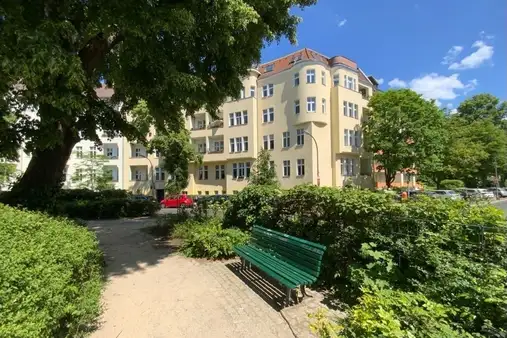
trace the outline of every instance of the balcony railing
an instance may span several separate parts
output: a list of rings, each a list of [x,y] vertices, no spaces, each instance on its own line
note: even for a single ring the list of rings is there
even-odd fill
[[[203,125],[197,125],[199,126],[195,126],[190,129],[192,130],[201,130],[205,129],[205,126]]]
[[[217,149],[211,148],[213,149],[208,149],[208,153],[212,154],[217,153],[223,153],[224,151],[223,147],[222,149]]]
[[[211,122],[210,122],[208,126],[208,129],[220,128],[224,126],[223,120],[216,120]]]

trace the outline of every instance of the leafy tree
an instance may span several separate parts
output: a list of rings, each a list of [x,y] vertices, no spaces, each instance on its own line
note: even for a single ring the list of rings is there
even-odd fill
[[[278,186],[279,184],[276,174],[275,167],[271,163],[271,156],[269,150],[263,149],[258,153],[258,157],[253,165],[251,173],[249,180],[249,184],[254,185],[263,185]]]
[[[0,187],[2,187],[7,184],[14,178],[16,171],[16,165],[12,163],[2,162],[0,158]]]
[[[397,172],[411,168],[418,170],[425,167],[426,159],[434,155],[439,156],[443,147],[443,114],[433,102],[425,100],[422,96],[409,89],[389,90],[385,92],[378,92],[371,98],[368,106],[371,111],[363,125],[364,145],[365,150],[374,154],[374,160],[381,165],[379,169],[384,169],[386,185],[390,187],[395,178]]]
[[[108,161],[106,157],[102,155],[98,155],[90,151],[89,153],[85,154],[82,159],[76,167],[76,170],[70,180],[77,186],[75,187],[83,189],[85,188],[93,190],[102,190],[113,189],[114,185],[112,182],[112,170],[105,167],[105,163]]]
[[[463,101],[457,109],[458,115],[467,121],[471,122],[481,120],[489,119],[495,124],[502,124],[505,128],[505,120],[507,117],[507,103],[505,102],[500,103],[498,98],[490,94],[483,93],[476,95],[469,99]]]
[[[225,98],[238,96],[241,88],[240,78],[248,73],[248,68],[260,60],[260,50],[267,43],[286,37],[294,44],[299,19],[288,11],[294,6],[304,7],[314,4],[317,0],[236,0],[106,1],[102,0],[78,1],[64,0],[50,3],[3,1],[0,11],[0,116],[15,115],[15,124],[0,120],[0,148],[3,154],[20,147],[22,138],[32,159],[24,175],[11,192],[11,199],[35,192],[55,191],[66,163],[75,144],[83,139],[100,142],[96,130],[101,130],[111,135],[123,135],[131,139],[144,137],[127,119],[125,114],[144,98],[159,128],[179,132],[182,111],[189,115],[202,107],[214,115]],[[95,90],[101,82],[114,87],[114,96],[109,100],[102,100]],[[37,119],[32,119],[23,113],[27,108],[36,111]]]

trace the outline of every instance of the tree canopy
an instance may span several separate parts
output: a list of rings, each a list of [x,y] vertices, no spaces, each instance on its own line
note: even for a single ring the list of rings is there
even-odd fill
[[[258,157],[253,165],[251,174],[249,180],[249,184],[254,185],[276,186],[280,185],[276,175],[274,164],[271,163],[271,155],[268,149],[263,149],[258,153]]]
[[[241,86],[240,77],[247,74],[248,69],[260,60],[260,51],[264,44],[286,36],[293,43],[299,18],[289,13],[291,6],[303,7],[314,4],[317,0],[172,0],[168,1],[96,0],[84,1],[66,0],[55,2],[32,1],[26,2],[7,0],[0,7],[0,156],[12,155],[24,139],[26,151],[32,153],[32,160],[25,173],[13,192],[24,193],[31,189],[42,190],[56,186],[74,145],[83,138],[100,142],[97,131],[134,138],[143,136],[127,119],[126,114],[143,98],[159,129],[168,129],[177,133],[181,127],[180,116],[182,111],[191,114],[202,107],[213,115],[226,97],[237,97]],[[103,84],[114,87],[114,96],[109,100],[102,100],[94,90]],[[36,118],[31,118],[25,113],[28,108],[36,111]]]
[[[397,172],[408,169],[413,169],[417,170],[424,166],[426,160],[442,152],[443,144],[443,127],[444,115],[434,103],[426,100],[412,90],[406,89],[401,89],[375,93],[370,100],[368,107],[369,111],[366,121],[363,123],[364,143],[365,150],[374,154],[374,160],[379,164],[379,168],[384,171],[388,188],[394,180]]]

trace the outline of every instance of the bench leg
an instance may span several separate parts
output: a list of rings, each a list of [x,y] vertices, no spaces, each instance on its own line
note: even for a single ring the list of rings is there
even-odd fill
[[[248,262],[248,269],[251,269],[252,267],[251,262]]]
[[[306,290],[306,286],[305,285],[301,285],[300,288],[301,288],[301,292],[304,298],[305,297],[312,297],[312,296],[308,294]]]
[[[291,289],[287,287],[286,290],[286,297],[284,301],[283,307],[289,306],[291,302],[291,295],[292,289]]]
[[[240,258],[241,262],[241,270],[244,270],[246,265],[245,263],[245,259],[244,258]]]

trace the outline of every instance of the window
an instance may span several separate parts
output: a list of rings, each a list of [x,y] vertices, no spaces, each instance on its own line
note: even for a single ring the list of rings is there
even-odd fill
[[[199,169],[199,180],[208,180],[208,166],[201,166]]]
[[[209,195],[209,191],[205,191],[205,195]]]
[[[352,90],[356,90],[356,79],[350,76],[344,75],[344,79],[345,87]]]
[[[232,175],[233,179],[236,179],[238,176],[238,170],[237,163],[233,163],[232,166]]]
[[[305,145],[304,144],[304,129],[297,129],[297,140],[296,144],[299,146]]]
[[[139,148],[135,148],[134,153],[134,157],[141,157],[141,149]]]
[[[237,137],[236,140],[236,152],[242,152],[243,150],[242,138],[241,137]]]
[[[347,101],[343,101],[343,112],[344,116],[348,116],[348,105]]]
[[[358,106],[359,105],[355,104],[354,105],[353,115],[355,119],[358,119]]]
[[[344,145],[347,146],[353,146],[355,145],[354,136],[354,130],[350,130],[346,129],[344,131]]]
[[[223,152],[224,146],[224,141],[214,141],[214,152],[218,153]]]
[[[322,98],[322,113],[326,113],[326,99],[324,98]]]
[[[348,115],[349,117],[353,117],[353,112],[354,104],[352,102],[348,102]]]
[[[248,151],[248,137],[244,136],[246,137],[243,137],[243,149],[245,152]]]
[[[110,147],[106,148],[106,157],[111,158],[116,157],[114,156],[114,152],[113,148],[108,148]]]
[[[274,148],[274,134],[269,134],[271,135],[264,135],[263,137],[264,149],[273,150]]]
[[[295,87],[299,86],[300,82],[299,77],[299,73],[295,73],[294,76],[294,87]]]
[[[308,69],[306,72],[307,83],[315,83],[315,69]]]
[[[290,132],[286,131],[288,132],[283,132],[282,140],[283,146],[283,148],[289,148],[290,146]]]
[[[219,195],[219,191],[214,191],[215,195]]]
[[[339,85],[339,74],[334,74],[333,77],[333,86],[335,87]]]
[[[325,71],[321,71],[321,79],[322,85],[324,85],[325,87],[326,83],[326,75]]]
[[[238,163],[238,178],[244,178],[245,176],[245,163]]]
[[[361,145],[361,135],[360,131],[356,130],[355,132],[354,130],[354,143],[355,147],[360,147]]]
[[[250,177],[251,165],[251,163],[250,162],[246,162],[245,165],[246,177]]]
[[[242,124],[244,125],[248,124],[248,112],[249,111],[245,110],[242,113]]]
[[[230,138],[230,153],[234,153],[235,151],[235,140],[234,138]]]
[[[90,146],[90,156],[91,158],[95,158],[96,156],[96,147],[94,146]]]
[[[165,172],[160,167],[156,167],[155,170],[155,180],[158,181],[165,181]]]
[[[137,181],[142,181],[143,179],[143,172],[140,170],[135,170],[134,175],[134,180]]]
[[[158,159],[161,155],[160,151],[156,150],[155,154]]]
[[[305,174],[305,166],[304,159],[298,159],[297,162],[297,176],[304,176]]]
[[[316,98],[314,97],[308,97],[307,100],[307,112],[315,112],[316,110]]]
[[[77,146],[76,149],[76,158],[82,158],[83,156],[83,150],[81,146]]]
[[[256,91],[256,87],[254,86],[250,86],[250,97],[255,97]]]
[[[290,177],[290,161],[288,160],[284,160],[283,163],[283,177]]]
[[[274,92],[274,85],[272,84],[268,84],[263,86],[263,97],[268,97],[273,96]]]
[[[205,120],[199,120],[195,121],[197,122],[197,129],[200,130],[205,129]]]
[[[82,169],[78,168],[77,170],[76,168],[76,172],[75,175],[77,180],[82,180],[83,176],[82,173]]]
[[[245,89],[243,86],[240,91],[240,97],[241,99],[245,98]]]
[[[300,102],[299,100],[295,100],[294,103],[294,110],[295,114],[299,114],[300,112]]]
[[[226,193],[225,189],[223,192],[222,190],[222,194],[225,195]]]
[[[241,125],[242,123],[242,113],[240,112],[235,112],[235,125]]]
[[[216,165],[215,168],[216,172],[216,176],[214,177],[218,180],[221,179],[225,179],[225,165]]]
[[[341,161],[341,172],[342,176],[354,176],[355,168],[355,164],[356,160],[354,159],[346,158],[342,158]]]
[[[198,191],[198,195],[202,195],[202,191]]]
[[[272,106],[271,108],[265,109],[263,111],[263,123],[272,122],[274,121],[274,109]]]
[[[265,72],[269,72],[273,71],[274,65],[272,64],[268,64],[270,65],[265,66]]]
[[[198,146],[198,152],[202,154],[206,153],[206,143],[199,143]]]
[[[235,124],[235,120],[234,113],[229,113],[229,126],[234,126]]]

